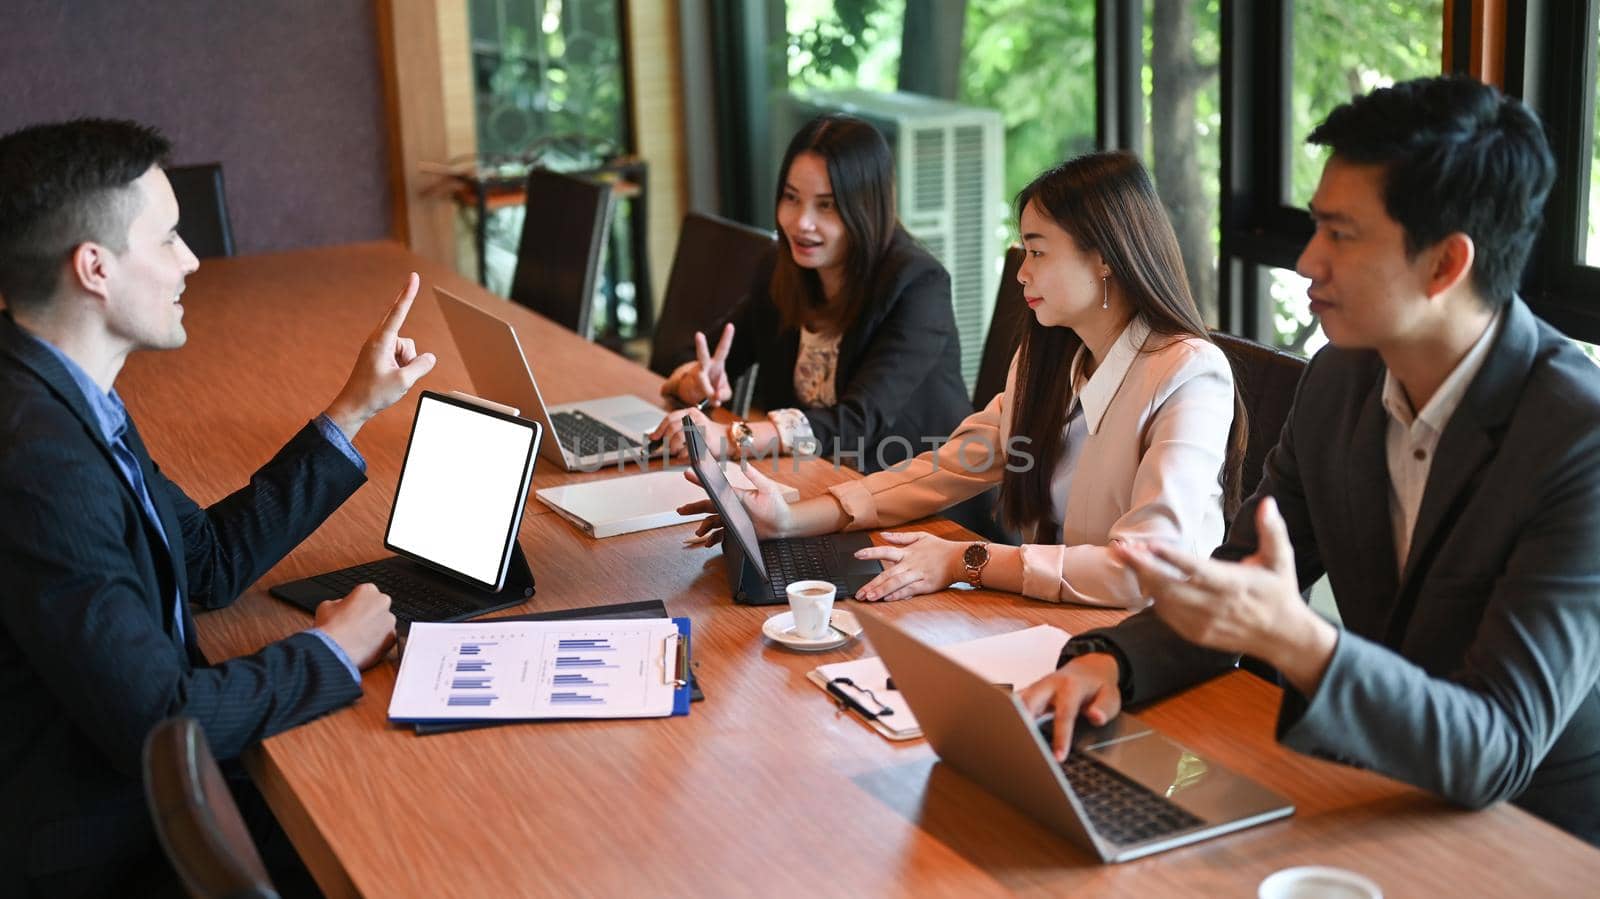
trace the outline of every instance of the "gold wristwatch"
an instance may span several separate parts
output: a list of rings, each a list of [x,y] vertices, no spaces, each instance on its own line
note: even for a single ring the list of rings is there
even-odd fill
[[[738,448],[740,458],[754,456],[755,440],[754,434],[747,422],[740,420],[732,423],[729,430],[730,435],[734,443]]]
[[[963,561],[965,568],[965,581],[975,588],[982,588],[982,571],[991,558],[986,543],[981,541],[968,545],[963,554]]]

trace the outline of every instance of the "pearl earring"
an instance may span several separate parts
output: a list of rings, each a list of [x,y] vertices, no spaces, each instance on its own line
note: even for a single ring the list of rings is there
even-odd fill
[[[1102,278],[1103,296],[1102,305],[1102,309],[1109,309],[1108,284],[1109,275],[1104,275]]]

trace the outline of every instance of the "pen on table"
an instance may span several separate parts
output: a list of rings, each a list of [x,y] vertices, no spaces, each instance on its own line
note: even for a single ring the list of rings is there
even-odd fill
[[[662,437],[649,440],[646,446],[646,451],[648,455],[653,455],[660,450],[666,439],[665,434]],[[710,396],[689,407],[702,413],[706,412],[710,405]]]
[[[1010,683],[993,683],[992,686],[1009,691],[1014,690],[1014,685]],[[892,678],[887,678],[885,684],[885,688],[891,690],[897,689]]]
[[[842,678],[828,681],[825,689],[841,703],[870,721],[883,716],[893,715],[893,709],[883,706],[876,712],[868,708],[838,686],[841,682],[855,686],[850,680]]]

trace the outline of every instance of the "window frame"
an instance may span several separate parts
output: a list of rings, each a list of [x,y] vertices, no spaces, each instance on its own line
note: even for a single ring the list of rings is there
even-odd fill
[[[1594,133],[1597,21],[1600,16],[1600,0],[1531,0],[1526,4],[1510,4],[1507,25],[1507,91],[1528,103],[1541,117],[1555,157],[1557,175],[1545,208],[1545,224],[1523,280],[1523,296],[1537,314],[1573,337],[1588,343],[1600,343],[1600,305],[1593,299],[1600,294],[1600,266],[1584,262],[1586,215],[1590,189],[1590,154]]]
[[[1286,205],[1290,154],[1303,135],[1291,135],[1293,0],[1220,0],[1219,100],[1222,114],[1219,176],[1218,309],[1220,329],[1255,340],[1272,339],[1274,311],[1266,282],[1268,268],[1291,269],[1314,229],[1307,210]],[[1581,262],[1595,98],[1595,39],[1600,0],[1534,0],[1504,4],[1504,30],[1481,35],[1474,32],[1474,0],[1446,0],[1441,40],[1446,72],[1471,75],[1475,41],[1503,42],[1505,92],[1525,101],[1542,116],[1557,160],[1558,178],[1546,208],[1546,222],[1523,280],[1523,295],[1540,316],[1581,341],[1600,344],[1600,267]],[[765,46],[783,29],[778,16],[784,0],[707,0],[715,71],[718,167],[722,214],[747,220],[756,204],[752,151],[758,135],[767,134],[766,89],[778,77]],[[1144,0],[1095,0],[1096,137],[1099,148],[1141,151]]]

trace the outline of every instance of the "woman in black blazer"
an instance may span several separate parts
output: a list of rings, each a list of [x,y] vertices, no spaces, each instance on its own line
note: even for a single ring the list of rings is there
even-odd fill
[[[960,350],[947,271],[899,225],[895,212],[893,161],[884,139],[869,123],[853,117],[831,114],[812,119],[795,135],[784,157],[777,197],[778,245],[758,273],[750,294],[731,314],[713,353],[702,335],[696,334],[697,358],[678,366],[661,391],[687,404],[729,399],[732,379],[759,362],[754,403],[769,413],[766,419],[721,426],[694,409],[671,414],[653,436],[665,436],[674,455],[683,453],[682,420],[691,420],[735,454],[815,453],[869,472],[902,463],[947,436],[972,408],[960,371]]]

